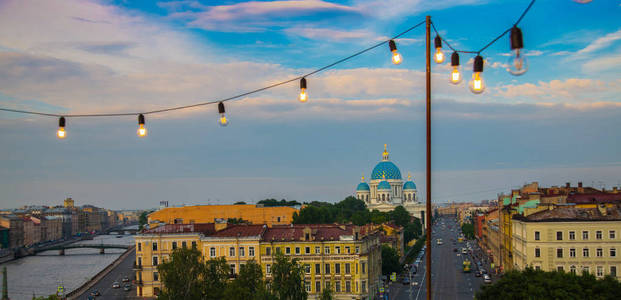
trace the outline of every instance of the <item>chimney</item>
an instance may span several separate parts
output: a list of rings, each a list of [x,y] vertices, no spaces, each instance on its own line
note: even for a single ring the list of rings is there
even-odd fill
[[[613,187],[613,191],[612,189],[613,193],[617,193],[618,192],[618,188],[617,187]]]
[[[582,182],[578,182],[578,187],[581,188],[583,187]]]
[[[567,182],[566,184],[566,188],[570,188],[570,182]]]
[[[597,206],[600,213],[604,216],[608,215],[607,214],[607,210],[605,205],[603,204],[601,204]]]

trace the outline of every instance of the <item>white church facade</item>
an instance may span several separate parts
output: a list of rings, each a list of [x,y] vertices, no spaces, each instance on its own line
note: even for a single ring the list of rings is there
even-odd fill
[[[408,173],[408,180],[404,183],[399,169],[394,163],[389,160],[389,154],[387,150],[387,146],[385,143],[382,155],[382,160],[373,168],[369,182],[367,183],[364,176],[356,189],[356,198],[365,202],[365,203],[370,210],[376,209],[383,212],[390,211],[401,204],[412,216],[419,218],[425,227],[425,205],[419,202],[416,186],[410,175]]]

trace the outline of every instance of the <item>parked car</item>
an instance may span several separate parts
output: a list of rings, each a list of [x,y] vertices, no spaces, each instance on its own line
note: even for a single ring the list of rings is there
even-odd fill
[[[453,248],[453,252],[457,252],[458,251],[457,248]]]
[[[476,278],[477,277],[481,277],[482,276],[481,272],[477,270],[475,273]]]
[[[488,274],[486,274],[483,276],[484,282],[484,283],[488,283],[486,284],[492,283],[491,278]]]
[[[100,296],[100,292],[98,290],[94,290],[92,291],[91,291],[90,295],[93,296]]]
[[[124,291],[130,291],[131,289],[131,284],[125,284],[124,287]]]
[[[122,280],[122,282],[129,282],[129,278],[127,277],[123,277]]]
[[[402,280],[402,283],[405,285],[409,285],[410,283],[409,277],[405,276]]]
[[[485,269],[481,268],[480,270],[481,274],[487,274],[487,271]]]
[[[120,288],[120,286],[119,282],[115,282],[117,281],[113,282],[112,287],[113,288]]]

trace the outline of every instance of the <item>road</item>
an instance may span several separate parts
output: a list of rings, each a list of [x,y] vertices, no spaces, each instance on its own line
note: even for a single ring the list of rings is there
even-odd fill
[[[441,217],[433,227],[432,239],[432,274],[431,278],[432,286],[432,299],[473,299],[476,292],[483,283],[483,278],[474,275],[477,269],[476,264],[470,254],[466,255],[459,253],[462,247],[466,247],[466,242],[458,243],[457,239],[460,229],[458,225],[453,218],[445,217]],[[427,292],[425,278],[426,269],[425,266],[426,259],[424,256],[418,268],[416,274],[412,274],[412,281],[418,283],[418,286],[404,285],[398,282],[390,284],[390,288],[389,299],[426,299]],[[472,263],[473,268],[471,273],[463,273],[463,262],[464,258],[468,258]],[[443,239],[443,245],[437,245],[437,239]],[[477,251],[475,243],[472,241],[468,243]],[[453,248],[457,248],[459,252],[454,252]],[[454,245],[452,239],[456,241]]]
[[[135,299],[140,299],[136,297],[136,287],[132,283],[132,287],[130,291],[124,291],[122,279],[125,277],[129,278],[130,282],[134,279],[134,271],[132,270],[134,261],[136,256],[135,249],[113,269],[88,291],[76,298],[79,299],[87,299],[91,291],[97,290],[102,294],[96,297],[97,300]],[[112,284],[116,281],[121,284],[121,288],[112,288]]]

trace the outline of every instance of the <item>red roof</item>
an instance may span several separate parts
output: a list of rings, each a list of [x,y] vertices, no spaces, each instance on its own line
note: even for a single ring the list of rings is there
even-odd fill
[[[267,228],[262,240],[265,241],[283,241],[304,240],[304,230],[308,227],[311,231],[311,238],[317,241],[326,240],[339,240],[341,236],[352,236],[353,234],[355,225],[347,224],[349,225],[327,224],[298,224],[292,225],[275,225],[271,228]],[[360,236],[364,236],[369,232],[369,228],[360,226],[359,229]]]
[[[566,203],[584,204],[597,203],[595,204],[606,203],[610,203],[621,202],[621,193],[612,194],[610,193],[590,193],[588,194],[571,194],[567,196]]]
[[[154,234],[177,233],[192,233],[194,232],[208,234],[214,233],[215,231],[214,223],[197,223],[193,224],[170,224],[162,225],[152,229],[148,229],[143,231],[142,233],[147,234]]]
[[[226,228],[209,235],[213,237],[239,237],[258,236],[262,234],[266,228],[266,226],[261,224],[254,225],[248,224],[240,224],[238,225],[231,225]]]

